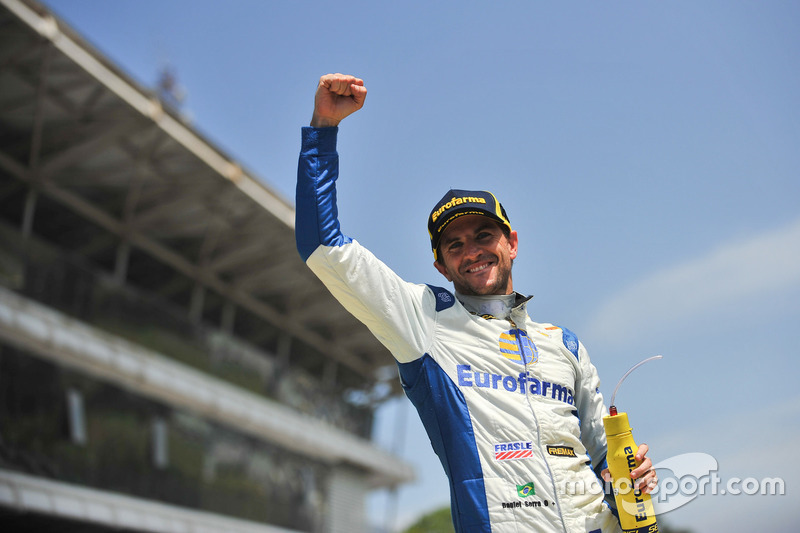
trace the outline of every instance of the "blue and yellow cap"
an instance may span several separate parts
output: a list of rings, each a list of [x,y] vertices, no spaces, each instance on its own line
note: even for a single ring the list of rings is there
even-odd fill
[[[435,206],[429,215],[428,228],[431,244],[435,259],[438,260],[437,249],[442,235],[446,227],[458,217],[466,215],[479,215],[488,217],[494,220],[511,231],[511,226],[504,208],[493,194],[488,191],[474,191],[450,189]]]

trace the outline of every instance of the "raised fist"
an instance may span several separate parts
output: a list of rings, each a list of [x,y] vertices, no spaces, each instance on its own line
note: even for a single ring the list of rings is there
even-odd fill
[[[324,75],[320,78],[315,97],[315,107],[310,126],[317,127],[330,127],[337,126],[341,120],[363,107],[367,92],[363,80],[353,76],[336,73]]]

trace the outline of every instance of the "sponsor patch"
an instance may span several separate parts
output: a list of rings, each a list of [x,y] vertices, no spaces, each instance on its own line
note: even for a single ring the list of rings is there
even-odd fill
[[[512,442],[495,444],[494,447],[495,460],[500,461],[523,459],[532,457],[532,441],[518,441],[516,442]]]
[[[521,372],[517,375],[504,375],[478,371],[473,371],[471,365],[457,365],[458,387],[470,387],[489,388],[497,390],[503,390],[513,393],[539,395],[561,401],[570,405],[574,405],[573,391],[568,387],[535,378],[529,371]]]
[[[562,446],[552,446],[548,445],[547,450],[549,454],[555,456],[559,456],[576,457],[575,451],[572,447]]]
[[[538,350],[532,340],[528,337],[527,333],[519,329],[513,329],[508,331],[503,332],[498,340],[499,348],[501,355],[513,362],[524,366],[530,363],[536,363],[538,359]]]

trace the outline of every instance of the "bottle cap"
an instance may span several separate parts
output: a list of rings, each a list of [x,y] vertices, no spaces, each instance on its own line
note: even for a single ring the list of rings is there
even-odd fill
[[[628,419],[627,413],[621,412],[616,415],[603,417],[603,422],[606,434],[610,435],[614,435],[630,431],[631,429]]]

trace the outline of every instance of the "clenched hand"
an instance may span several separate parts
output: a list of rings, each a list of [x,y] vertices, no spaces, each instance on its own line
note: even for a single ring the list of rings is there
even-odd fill
[[[350,75],[336,73],[324,75],[320,78],[315,97],[315,107],[311,122],[311,127],[331,127],[336,126],[346,117],[363,107],[367,92],[363,80]]]

